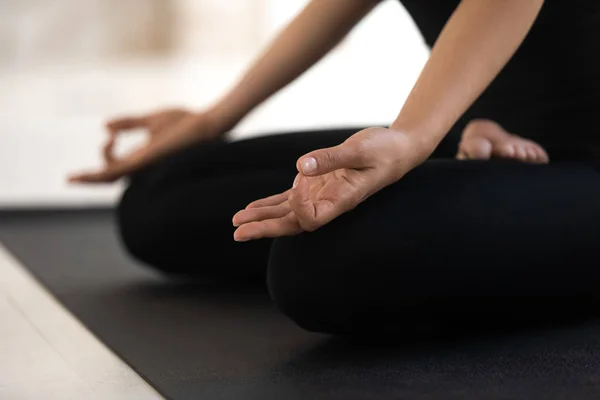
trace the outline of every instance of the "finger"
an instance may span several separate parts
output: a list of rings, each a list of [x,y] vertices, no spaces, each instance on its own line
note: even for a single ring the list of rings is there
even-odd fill
[[[183,118],[187,113],[181,110],[167,110],[167,111],[152,115],[152,118],[147,118],[147,127],[151,133],[159,132],[167,128],[176,124],[183,119]]]
[[[116,133],[120,131],[147,127],[148,119],[147,117],[133,117],[125,117],[114,119],[109,121],[106,125],[108,129],[111,133]]]
[[[115,181],[118,177],[117,175],[106,170],[91,172],[86,172],[82,173],[74,174],[68,177],[68,181],[71,183],[83,184],[104,183],[110,183]]]
[[[234,241],[243,242],[264,238],[272,238],[285,236],[289,236],[301,233],[302,231],[293,213],[289,213],[285,217],[281,218],[262,221],[252,222],[240,226],[234,233]]]
[[[126,158],[114,161],[113,163],[107,165],[102,169],[95,171],[86,172],[72,175],[69,179],[70,182],[75,183],[106,183],[113,182],[124,176],[126,176],[134,170],[144,165],[144,161],[143,154],[139,153],[133,153]]]
[[[114,135],[111,135],[103,147],[103,157],[106,163],[107,164],[111,164],[115,161],[114,152],[114,146],[116,141]]]
[[[256,221],[261,221],[271,219],[281,218],[288,214],[291,210],[288,203],[287,202],[273,206],[269,206],[258,208],[253,208],[242,210],[235,214],[232,220],[234,226],[238,227],[244,224]]]
[[[247,205],[246,209],[253,208],[265,207],[270,206],[274,206],[280,204],[288,200],[289,189],[288,191],[275,195],[258,200],[254,201]]]
[[[361,168],[365,167],[365,158],[363,153],[354,146],[345,143],[337,146],[318,150],[309,153],[299,159],[297,163],[297,170],[307,176],[316,176],[325,174],[343,168]]]

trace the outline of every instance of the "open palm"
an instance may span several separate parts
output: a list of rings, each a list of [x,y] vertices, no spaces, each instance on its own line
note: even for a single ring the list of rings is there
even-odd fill
[[[350,210],[356,206],[362,196],[358,194],[360,187],[357,183],[362,180],[359,171],[348,169],[340,169],[322,176],[308,177],[298,174],[295,187],[281,194],[254,202],[234,217],[234,224],[239,227],[235,235],[236,240],[248,240],[263,237],[273,237],[293,235],[305,231],[312,231],[338,216],[337,210],[341,209]]]
[[[244,241],[267,237],[291,236],[305,231],[313,231],[342,214],[351,210],[377,191],[399,179],[410,169],[416,165],[416,150],[410,141],[401,133],[382,128],[370,128],[357,133],[339,146],[312,152],[301,158],[298,163],[298,174],[292,188],[286,192],[253,202],[233,217],[233,224],[238,227],[233,237],[239,241]]]

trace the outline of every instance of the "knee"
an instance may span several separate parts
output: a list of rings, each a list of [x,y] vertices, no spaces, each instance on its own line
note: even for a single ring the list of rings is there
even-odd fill
[[[144,211],[144,197],[137,186],[133,184],[126,188],[117,206],[117,230],[123,247],[133,258],[146,264],[152,264],[151,260],[156,259],[152,254],[160,244],[156,234],[159,230],[155,227],[150,226],[152,223]]]
[[[272,298],[279,310],[301,327],[309,331],[322,331],[323,325],[327,323],[322,303],[325,296],[323,285],[323,280],[319,279],[314,262],[310,262],[305,249],[301,250],[303,242],[306,242],[305,235],[289,238],[282,238],[275,240],[272,246],[267,271],[267,282],[269,291]]]
[[[167,193],[159,198],[152,198],[143,187],[133,183],[125,191],[118,205],[117,212],[117,226],[122,246],[133,259],[154,270],[172,276],[180,276],[207,279],[225,279],[249,281],[259,280],[264,283],[265,267],[271,241],[267,240],[245,243],[236,243],[233,239],[233,227],[228,222],[230,213],[225,217],[208,213],[191,214],[184,208],[179,207]]]
[[[116,219],[116,228],[122,246],[131,258],[145,266],[169,274],[179,274],[185,271],[180,271],[181,260],[173,252],[174,233],[168,217],[163,211],[157,209],[144,186],[134,181],[125,190],[117,206]]]
[[[336,334],[346,334],[351,332],[353,316],[356,312],[356,308],[347,292],[357,282],[349,282],[352,278],[351,274],[344,274],[343,269],[348,266],[348,260],[332,259],[335,253],[329,245],[320,240],[320,231],[280,239],[274,241],[271,249],[267,272],[267,283],[271,297],[281,312],[291,319],[303,329],[313,332]]]
[[[176,276],[181,275],[190,275],[199,272],[200,266],[195,264],[202,261],[197,259],[189,260],[188,254],[179,250],[191,247],[197,249],[197,242],[191,246],[185,240],[200,240],[194,235],[179,234],[177,230],[182,229],[165,210],[161,210],[143,190],[134,183],[124,191],[117,208],[117,229],[120,239],[121,245],[131,258],[142,265],[164,274]]]
[[[270,294],[280,311],[302,328],[308,331],[339,335],[368,335],[372,332],[404,332],[429,323],[432,314],[428,311],[429,293],[435,289],[417,284],[426,280],[425,269],[419,268],[419,251],[412,249],[410,242],[402,246],[402,240],[397,237],[389,238],[379,236],[375,238],[367,220],[362,218],[359,212],[351,216],[341,217],[316,231],[295,236],[276,239],[271,248],[267,272],[267,282]],[[366,229],[356,229],[359,225]]]

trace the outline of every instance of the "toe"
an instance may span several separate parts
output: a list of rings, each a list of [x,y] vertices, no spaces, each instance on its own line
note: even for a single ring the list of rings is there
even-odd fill
[[[528,156],[526,148],[522,144],[518,144],[516,145],[515,146],[516,158],[522,161],[527,161],[527,158]]]
[[[535,142],[507,132],[500,125],[488,120],[478,120],[470,123],[463,132],[462,139],[456,159],[489,159],[493,157],[505,158],[517,160],[522,162],[537,163],[545,163],[549,162],[549,158],[545,150]]]
[[[510,143],[506,143],[502,145],[497,147],[496,152],[499,157],[510,158],[515,158],[516,156],[516,150],[514,145]]]
[[[525,146],[527,153],[527,161],[534,163],[548,163],[548,156],[545,150],[540,146],[537,143],[528,141]]]
[[[462,159],[470,159],[485,160],[491,158],[492,152],[493,147],[491,142],[484,138],[472,138],[470,139],[466,139],[461,143],[457,157],[457,158]]]
[[[532,163],[536,163],[539,162],[539,155],[537,150],[535,147],[537,146],[534,146],[530,145],[525,148],[525,150],[527,154],[527,161]]]
[[[538,155],[537,159],[539,163],[543,163],[544,164],[549,163],[549,157],[547,153],[542,147],[538,146],[536,146],[536,151]]]

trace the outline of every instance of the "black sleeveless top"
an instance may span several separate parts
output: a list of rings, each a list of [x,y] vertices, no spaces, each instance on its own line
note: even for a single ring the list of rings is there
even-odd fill
[[[546,0],[529,34],[513,57],[496,79],[456,125],[451,134],[457,135],[470,120],[476,118],[488,118],[496,121],[512,132],[538,141],[552,153],[576,158],[600,156],[600,128],[596,116],[600,111],[600,0]],[[427,44],[432,47],[444,26],[460,2],[459,0],[400,0],[414,20]]]

